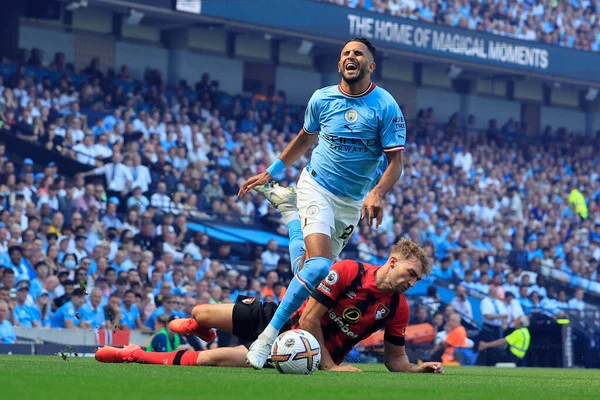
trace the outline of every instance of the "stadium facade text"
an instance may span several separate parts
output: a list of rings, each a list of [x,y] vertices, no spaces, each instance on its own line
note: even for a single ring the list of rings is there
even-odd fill
[[[436,28],[427,28],[404,23],[388,21],[373,17],[366,17],[348,13],[349,35],[364,37],[374,40],[397,44],[409,47],[424,48],[441,53],[448,53],[478,58],[484,60],[491,60],[503,63],[515,64],[545,70],[550,66],[550,55],[547,50],[531,46],[513,44],[470,35],[468,33],[460,34],[446,31]]]

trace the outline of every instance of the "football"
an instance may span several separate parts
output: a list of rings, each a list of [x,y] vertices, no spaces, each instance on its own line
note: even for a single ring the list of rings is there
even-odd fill
[[[306,331],[297,329],[284,332],[278,336],[272,347],[271,354],[271,361],[273,365],[280,373],[287,374],[310,374],[318,368],[321,358],[321,351],[319,343],[314,336]]]

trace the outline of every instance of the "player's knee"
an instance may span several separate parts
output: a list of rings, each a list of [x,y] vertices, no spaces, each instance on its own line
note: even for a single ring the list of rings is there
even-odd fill
[[[322,280],[327,276],[330,270],[332,263],[330,259],[323,257],[313,257],[305,261],[304,266],[300,271],[298,275],[303,281],[310,285],[312,290]]]
[[[201,304],[194,307],[192,311],[192,315],[193,317],[199,325],[202,325],[204,321],[208,318],[209,312],[208,305],[204,304]]]

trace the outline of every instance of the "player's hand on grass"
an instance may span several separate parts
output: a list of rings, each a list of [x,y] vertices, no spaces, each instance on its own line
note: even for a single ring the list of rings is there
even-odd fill
[[[442,363],[438,362],[428,362],[421,364],[419,367],[423,373],[430,373],[443,374],[444,372],[444,368]]]
[[[383,212],[381,204],[382,200],[382,196],[378,193],[374,191],[370,191],[363,204],[361,211],[361,219],[368,216],[368,222],[369,226],[372,226],[373,221],[376,220],[376,230],[382,222]]]
[[[262,173],[254,176],[246,180],[242,185],[238,193],[238,198],[247,193],[255,187],[258,186],[267,184],[272,178],[269,172],[266,171]]]
[[[355,367],[351,365],[335,365],[327,369],[327,371],[334,372],[362,372],[360,369]]]

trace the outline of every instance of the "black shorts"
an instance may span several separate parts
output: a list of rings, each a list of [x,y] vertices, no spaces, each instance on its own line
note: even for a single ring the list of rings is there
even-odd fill
[[[266,328],[273,317],[278,306],[274,303],[269,302],[263,303],[257,300],[253,297],[238,295],[233,308],[232,319],[232,333],[250,344],[257,339],[260,334]],[[282,332],[290,329],[290,324],[288,323],[283,327]]]

